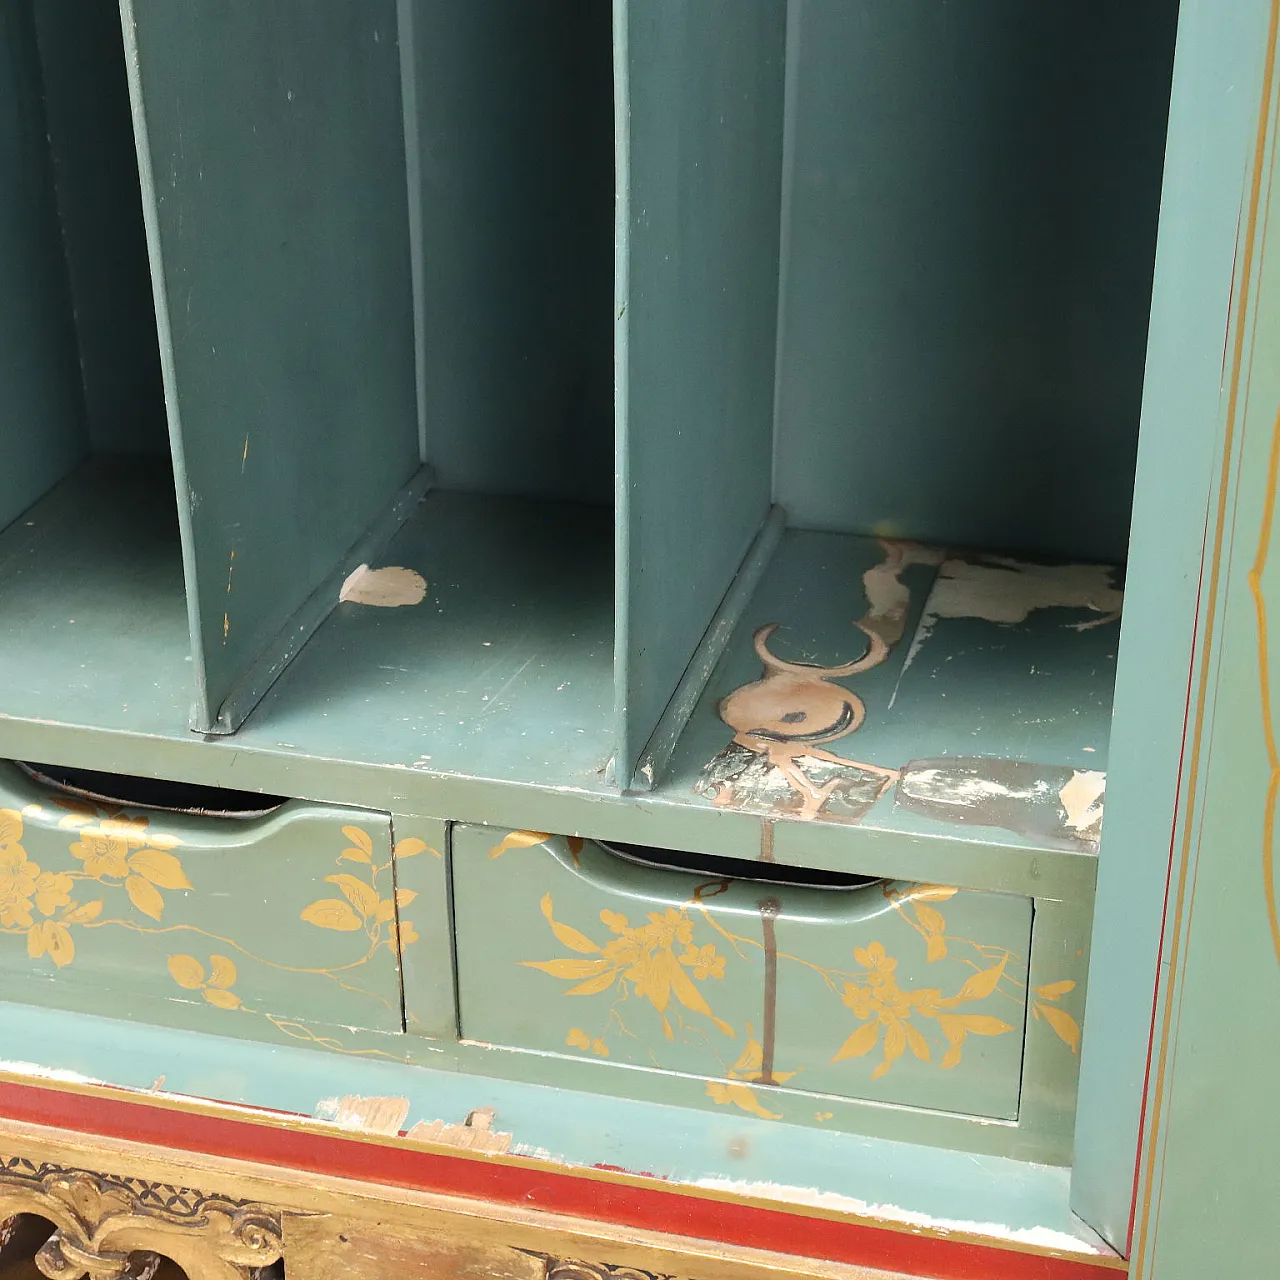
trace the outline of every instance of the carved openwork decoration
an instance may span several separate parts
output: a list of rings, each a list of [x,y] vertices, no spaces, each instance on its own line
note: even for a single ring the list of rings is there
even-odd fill
[[[119,1280],[129,1274],[130,1255],[147,1250],[174,1258],[192,1280],[248,1280],[282,1256],[281,1212],[267,1206],[192,1189],[0,1155],[0,1222],[16,1214],[36,1214],[54,1223],[57,1229],[35,1257],[41,1273],[52,1280]]]
[[[547,1257],[546,1280],[679,1280],[675,1276],[662,1273],[654,1273],[631,1267],[588,1262],[575,1259],[552,1258]]]

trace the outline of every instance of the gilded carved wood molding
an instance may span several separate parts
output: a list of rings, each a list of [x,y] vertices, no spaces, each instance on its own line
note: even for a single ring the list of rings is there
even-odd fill
[[[281,1211],[265,1205],[188,1188],[30,1160],[18,1156],[0,1155],[0,1223],[22,1214],[37,1215],[56,1227],[35,1257],[38,1269],[51,1280],[117,1280],[139,1274],[137,1254],[166,1255],[183,1268],[190,1280],[252,1280],[282,1256]]]

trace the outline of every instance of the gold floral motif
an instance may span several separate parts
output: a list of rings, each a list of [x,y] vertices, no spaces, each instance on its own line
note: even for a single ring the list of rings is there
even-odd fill
[[[685,908],[649,913],[646,925],[632,926],[626,916],[604,909],[598,918],[615,937],[603,945],[555,918],[552,896],[548,894],[541,899],[540,908],[558,942],[573,952],[596,959],[559,959],[519,962],[573,984],[563,994],[587,996],[614,989],[615,999],[608,1019],[627,1034],[616,1005],[631,995],[647,1000],[658,1014],[665,1038],[673,1040],[675,1032],[669,1013],[672,997],[688,1012],[704,1016],[725,1036],[735,1036],[732,1026],[715,1015],[697,983],[724,977],[724,958],[717,953],[714,944],[694,945],[694,924]],[[573,1047],[594,1047],[594,1042],[584,1033],[567,1041]]]

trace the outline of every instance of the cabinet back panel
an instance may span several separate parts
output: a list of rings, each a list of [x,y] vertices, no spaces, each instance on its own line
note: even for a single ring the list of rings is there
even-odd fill
[[[215,0],[125,0],[126,28],[150,174],[144,173],[170,411],[184,512],[188,582],[207,719],[299,608],[378,518],[419,466],[409,244],[395,0],[346,0],[324,6],[323,19],[307,0],[280,0],[267,6]]]
[[[617,0],[615,7],[620,187],[617,378],[619,402],[618,716],[621,727],[617,776],[626,781],[769,508],[786,14],[779,0],[744,5],[738,0],[666,0],[662,4]]]
[[[800,526],[898,533],[952,544],[1001,547],[1102,559],[1122,559],[1127,538],[1177,0],[1054,0],[1030,6],[1014,0],[942,7],[930,0],[792,0],[790,123],[776,452],[776,496]]]
[[[72,319],[47,143],[38,55],[30,7],[22,3],[0,4],[0,210],[0,386],[3,390],[4,426],[0,432],[0,529],[13,520],[74,466],[87,449]]]
[[[609,7],[598,0],[561,0],[556,5],[530,4],[525,0],[404,0],[410,17],[412,87],[407,97],[410,186],[420,217],[420,327],[425,454],[443,487],[478,492],[541,495],[607,503],[612,501],[611,329],[613,178]]]
[[[64,250],[74,307],[90,443],[96,453],[146,454],[168,458],[169,446],[120,19],[114,3],[82,4],[72,0],[34,0],[45,93],[45,108]]]

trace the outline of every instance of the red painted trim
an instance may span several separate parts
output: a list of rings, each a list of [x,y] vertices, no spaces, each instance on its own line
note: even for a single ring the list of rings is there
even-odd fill
[[[1055,1257],[788,1211],[684,1194],[657,1181],[652,1187],[618,1183],[514,1163],[498,1163],[297,1130],[108,1097],[0,1081],[0,1115],[11,1120],[268,1165],[441,1194],[486,1200],[612,1224],[835,1262],[883,1268],[933,1280],[1096,1280],[1121,1272],[1088,1260]]]

